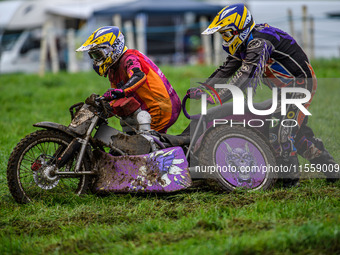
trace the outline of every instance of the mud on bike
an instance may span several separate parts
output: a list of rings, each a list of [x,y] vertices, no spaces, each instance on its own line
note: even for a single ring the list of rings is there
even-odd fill
[[[277,164],[269,143],[267,124],[260,128],[251,129],[240,126],[231,127],[226,125],[213,126],[213,118],[231,120],[235,118],[232,114],[232,104],[228,103],[208,109],[208,115],[190,116],[186,108],[187,95],[183,99],[182,108],[186,117],[192,119],[190,126],[181,135],[173,135],[158,133],[150,128],[151,118],[149,113],[141,109],[140,104],[133,98],[125,98],[117,100],[112,107],[100,96],[92,95],[84,101],[70,106],[71,123],[67,126],[51,122],[40,122],[33,125],[40,129],[24,137],[13,150],[10,156],[7,169],[7,178],[10,191],[15,200],[21,204],[54,196],[63,197],[71,192],[79,195],[91,191],[95,193],[128,192],[172,192],[187,189],[197,180],[208,179],[224,190],[228,192],[240,187],[250,190],[267,189],[275,183],[276,172],[266,171],[265,167]],[[108,118],[114,116],[120,119],[121,130],[109,125]],[[271,101],[254,104],[257,109],[269,109]],[[249,119],[255,117],[247,110],[245,114],[238,118]]]

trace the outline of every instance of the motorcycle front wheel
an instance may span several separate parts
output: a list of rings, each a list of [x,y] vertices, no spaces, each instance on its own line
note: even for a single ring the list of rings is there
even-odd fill
[[[54,174],[57,170],[61,172],[74,172],[76,155],[66,164],[58,170],[55,163],[58,158],[71,142],[73,138],[64,133],[53,130],[40,130],[30,134],[21,140],[14,149],[11,154],[8,162],[7,173],[7,178],[9,189],[16,202],[21,203],[26,203],[39,200],[52,199],[60,200],[64,199],[71,193],[79,195],[87,192],[90,186],[91,180],[91,176],[83,175],[65,175],[63,176]],[[80,171],[90,171],[90,163],[87,157],[84,155]]]

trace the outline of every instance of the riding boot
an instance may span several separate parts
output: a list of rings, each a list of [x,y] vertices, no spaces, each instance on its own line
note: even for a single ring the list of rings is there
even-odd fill
[[[280,157],[276,159],[277,163],[277,166],[281,168],[278,174],[278,179],[277,183],[281,184],[283,188],[286,188],[295,187],[299,186],[300,172],[298,171],[299,167],[299,163],[298,158],[297,156],[290,156],[286,158]]]
[[[327,182],[336,182],[340,177],[339,166],[331,155],[325,148],[323,143],[321,139],[317,138],[315,138],[313,142],[317,148],[321,150],[321,152],[320,156],[310,160],[311,165],[312,164],[319,165],[323,171],[323,166],[327,164],[327,171],[323,172],[326,177]],[[316,168],[318,168],[317,165]]]

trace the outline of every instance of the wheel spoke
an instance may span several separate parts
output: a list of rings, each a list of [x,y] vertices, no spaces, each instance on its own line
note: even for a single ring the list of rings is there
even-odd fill
[[[20,171],[25,172],[31,172],[33,171],[29,168],[31,167],[24,166],[23,165],[21,169],[23,169]]]
[[[43,143],[41,143],[36,146],[36,148],[42,153],[40,154],[45,154],[46,156],[46,154],[43,147]]]
[[[33,174],[31,173],[33,172],[29,173],[25,175],[20,175],[21,180],[22,179],[27,177],[31,177]]]
[[[26,157],[33,160],[31,161],[34,161],[35,160],[37,156],[35,154],[33,150],[29,150],[31,151],[27,151],[29,152],[25,155],[25,159]]]

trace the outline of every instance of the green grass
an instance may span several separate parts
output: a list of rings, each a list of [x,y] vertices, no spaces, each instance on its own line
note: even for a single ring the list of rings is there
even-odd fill
[[[109,86],[108,81],[92,72],[87,73],[73,74],[61,73],[57,75],[49,74],[42,78],[35,75],[26,75],[20,74],[0,76],[0,201],[0,254],[195,254],[340,254],[340,182],[329,184],[321,179],[303,179],[300,187],[287,190],[276,188],[271,191],[246,193],[239,191],[228,194],[214,192],[204,187],[168,195],[149,195],[115,194],[104,197],[89,195],[79,197],[71,195],[63,201],[52,198],[46,201],[22,205],[15,203],[8,190],[6,179],[6,170],[9,154],[18,141],[27,134],[35,130],[33,123],[47,120],[67,125],[70,119],[68,111],[69,106],[84,99],[92,93],[102,94]],[[339,87],[335,80],[319,79],[319,87],[311,108],[312,115],[309,122],[318,137],[322,138],[335,159],[340,162],[339,140],[340,98]],[[190,84],[190,79],[208,77],[215,67],[166,67],[161,68],[182,98]],[[312,63],[319,78],[333,78],[340,77],[340,60],[319,60]],[[179,120],[169,131],[174,134],[180,133],[189,123],[182,115]],[[258,101],[265,99],[271,94],[266,88],[259,88],[257,94]],[[301,159],[301,163],[308,163]]]

